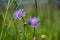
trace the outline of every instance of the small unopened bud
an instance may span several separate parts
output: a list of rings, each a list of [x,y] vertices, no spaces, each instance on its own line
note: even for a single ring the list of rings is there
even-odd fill
[[[26,21],[25,24],[27,24]]]
[[[43,39],[46,39],[47,36],[45,35],[41,35],[42,40]]]
[[[34,36],[33,40],[36,40],[36,36]]]
[[[24,25],[26,26],[27,24],[25,21]]]

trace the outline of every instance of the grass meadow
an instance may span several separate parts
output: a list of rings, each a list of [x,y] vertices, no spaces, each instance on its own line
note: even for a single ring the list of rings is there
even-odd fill
[[[44,40],[60,40],[60,10],[58,9],[56,3],[55,5],[53,4],[49,5],[51,4],[47,4],[43,5],[39,4],[37,5],[37,9],[36,9],[34,4],[29,4],[21,5],[22,1],[16,8],[16,5],[13,3],[9,1],[8,2],[5,6],[4,4],[0,5],[0,40],[23,40],[23,39],[23,33],[24,35],[23,30],[24,32],[23,28],[24,30],[23,25],[23,24],[22,20],[20,20],[16,19],[18,20],[14,19],[14,15],[15,11],[16,11],[21,8],[25,9],[26,15],[24,18],[27,24],[26,27],[26,31],[25,36],[26,34],[26,39],[24,39],[25,40],[32,40],[33,36],[33,27],[29,26],[27,22],[28,22],[28,19],[34,16],[38,17],[40,19],[40,23],[38,27],[37,26],[35,33],[36,31],[36,36],[37,40],[42,40],[41,35],[46,35],[46,39]],[[14,5],[13,6],[13,4],[14,4]]]

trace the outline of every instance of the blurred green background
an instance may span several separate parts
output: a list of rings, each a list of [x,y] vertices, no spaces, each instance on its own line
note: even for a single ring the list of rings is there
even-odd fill
[[[27,23],[28,19],[35,16],[39,18],[40,20],[40,24],[36,29],[36,34],[37,40],[42,40],[41,35],[45,35],[48,37],[44,40],[60,40],[60,10],[58,8],[57,4],[57,0],[0,0],[0,40],[23,40],[23,30],[24,32],[23,28],[23,24],[22,20],[18,20],[18,19],[16,20],[14,19],[14,15],[15,11],[21,8],[25,9],[26,13],[26,16],[24,18]],[[26,29],[26,39],[24,40],[32,40],[33,36],[33,28],[31,27],[27,24]]]

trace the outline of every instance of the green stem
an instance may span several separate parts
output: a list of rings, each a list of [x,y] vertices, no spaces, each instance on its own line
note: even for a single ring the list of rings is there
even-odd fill
[[[46,39],[41,39],[44,40]]]
[[[24,29],[24,33],[23,31],[24,35],[23,40],[25,40],[26,39],[25,34],[25,26],[26,26],[24,18],[22,17],[23,22],[24,24],[23,23]]]
[[[33,38],[35,35],[35,27],[34,27]]]

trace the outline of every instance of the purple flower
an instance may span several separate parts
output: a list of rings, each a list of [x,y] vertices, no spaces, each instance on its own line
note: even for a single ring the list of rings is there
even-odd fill
[[[20,18],[25,16],[25,13],[24,9],[19,9],[19,10],[15,12],[14,17],[16,19],[22,19]]]
[[[34,18],[30,18],[28,22],[29,25],[33,27],[37,27],[39,23],[39,19],[35,17]]]

